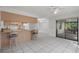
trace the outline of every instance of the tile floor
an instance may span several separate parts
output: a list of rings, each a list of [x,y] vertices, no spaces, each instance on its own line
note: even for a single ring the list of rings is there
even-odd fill
[[[50,36],[46,34],[39,34],[37,39],[31,41],[27,43],[21,44],[22,45],[13,46],[12,48],[8,48],[2,49],[0,51],[2,53],[78,53],[79,51],[78,47],[76,46],[77,42],[75,41],[73,41],[65,39],[57,38]]]

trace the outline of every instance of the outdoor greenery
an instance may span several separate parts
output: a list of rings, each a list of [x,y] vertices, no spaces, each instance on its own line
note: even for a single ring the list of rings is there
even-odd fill
[[[65,29],[71,29],[69,30],[76,29],[77,29],[77,23],[73,22],[66,22],[65,25]]]
[[[65,25],[65,30],[68,30],[73,32],[74,34],[77,30],[77,23],[75,22],[67,22],[63,25]]]

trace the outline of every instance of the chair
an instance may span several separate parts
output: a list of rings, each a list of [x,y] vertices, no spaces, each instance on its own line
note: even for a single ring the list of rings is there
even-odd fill
[[[10,47],[16,46],[16,40],[15,40],[17,35],[15,34],[10,34],[9,38],[10,36]]]
[[[37,38],[38,31],[34,30],[32,32],[32,40],[36,40]]]

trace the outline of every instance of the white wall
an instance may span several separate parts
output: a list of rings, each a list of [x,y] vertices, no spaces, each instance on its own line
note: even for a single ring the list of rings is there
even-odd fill
[[[51,36],[55,37],[56,35],[56,20],[54,18],[50,18],[49,21],[49,32]]]
[[[39,18],[39,20],[38,18],[39,22],[38,26],[39,32],[44,33],[49,33],[49,20],[44,18]]]

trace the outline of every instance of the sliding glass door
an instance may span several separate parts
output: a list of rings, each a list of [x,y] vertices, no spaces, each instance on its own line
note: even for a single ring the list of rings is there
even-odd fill
[[[56,36],[58,37],[65,38],[65,34],[64,27],[65,21],[63,20],[60,20],[56,21],[56,23],[57,26],[55,27],[57,27],[56,32],[57,30],[56,34],[57,32]]]
[[[71,19],[61,20],[57,20],[56,23],[56,36],[59,37],[63,38],[77,41],[78,39],[78,22],[77,18],[69,18]]]
[[[75,40],[79,39],[78,38],[77,33],[78,35],[78,25],[77,18],[72,18],[74,19],[67,19],[65,23],[65,33],[66,39]]]

